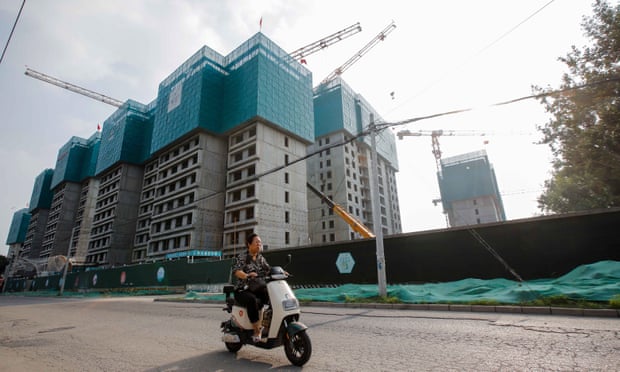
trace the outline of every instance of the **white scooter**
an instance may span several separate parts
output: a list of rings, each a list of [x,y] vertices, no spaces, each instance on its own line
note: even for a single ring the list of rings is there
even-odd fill
[[[298,301],[286,280],[289,275],[280,266],[273,266],[269,275],[265,278],[269,300],[269,304],[264,304],[259,313],[259,319],[262,323],[263,331],[261,340],[257,342],[252,341],[253,327],[247,315],[246,309],[235,302],[233,294],[235,286],[225,286],[224,291],[226,298],[226,306],[223,310],[231,313],[231,318],[221,324],[223,334],[222,339],[229,351],[235,353],[240,350],[243,345],[247,344],[266,349],[270,349],[284,345],[285,354],[293,365],[302,366],[309,360],[312,350],[311,341],[306,331],[308,327],[299,321],[300,313],[300,307]]]

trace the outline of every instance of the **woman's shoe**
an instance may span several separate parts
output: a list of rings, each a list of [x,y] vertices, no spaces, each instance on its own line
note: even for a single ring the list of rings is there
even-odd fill
[[[258,335],[254,335],[252,336],[252,340],[254,343],[261,342],[262,335],[264,327],[261,327]]]

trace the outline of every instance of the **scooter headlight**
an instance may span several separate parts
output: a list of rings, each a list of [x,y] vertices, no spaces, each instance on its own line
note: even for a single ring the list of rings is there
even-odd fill
[[[282,301],[282,304],[283,308],[285,311],[297,309],[299,306],[299,304],[296,298],[290,298]]]

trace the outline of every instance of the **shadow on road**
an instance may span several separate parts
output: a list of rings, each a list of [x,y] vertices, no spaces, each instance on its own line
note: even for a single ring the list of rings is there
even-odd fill
[[[146,370],[146,372],[177,371],[216,371],[220,372],[233,371],[298,371],[302,369],[291,365],[281,366],[273,366],[272,364],[260,361],[247,359],[245,354],[240,351],[237,355],[226,351],[218,351],[182,360]]]

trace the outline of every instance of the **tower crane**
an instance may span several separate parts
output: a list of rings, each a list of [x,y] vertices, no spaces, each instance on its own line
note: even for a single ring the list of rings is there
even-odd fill
[[[432,144],[432,152],[435,158],[437,170],[441,171],[441,159],[442,153],[440,148],[439,139],[440,136],[486,136],[496,134],[491,131],[469,130],[419,130],[417,131],[403,130],[398,132],[397,131],[397,136],[401,141],[406,136],[431,136]],[[511,134],[528,134],[530,133],[516,132]]]
[[[352,57],[342,65],[337,68],[321,82],[321,85],[325,84],[333,80],[339,76],[356,62],[379,42],[384,40],[387,35],[396,28],[396,24],[392,21],[389,25],[367,44]]]
[[[94,99],[116,107],[121,107],[125,102],[116,99],[70,83],[32,69],[27,67],[24,75],[26,75],[57,86],[68,90]],[[337,42],[349,37],[362,30],[359,22],[346,28],[296,50],[290,54],[295,59],[307,56],[323,49]]]
[[[362,31],[361,25],[358,21],[357,23],[350,26],[342,30],[332,34],[323,38],[298,49],[289,54],[293,59],[299,59],[303,60],[304,57],[306,57],[331,45],[355,34]]]
[[[475,130],[419,130],[417,131],[403,130],[398,132],[397,133],[397,137],[401,140],[406,136],[431,136],[432,142],[432,152],[435,158],[437,171],[441,172],[441,159],[442,153],[440,149],[439,140],[439,136],[487,136],[497,134],[499,132]],[[525,135],[529,135],[532,133],[522,132],[509,132],[504,134]],[[441,199],[433,199],[432,201],[435,206],[441,202]]]
[[[124,103],[121,101],[76,85],[69,83],[45,74],[26,67],[25,75],[32,77],[68,90],[94,99],[108,104],[117,107],[121,107]]]

